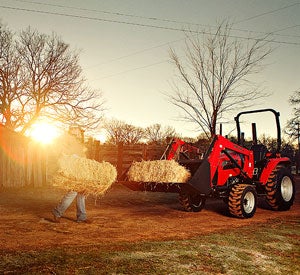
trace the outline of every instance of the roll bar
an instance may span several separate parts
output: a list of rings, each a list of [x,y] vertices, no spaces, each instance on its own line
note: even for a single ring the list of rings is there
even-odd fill
[[[245,111],[241,112],[234,118],[236,122],[237,131],[238,143],[239,145],[241,142],[241,134],[240,123],[239,119],[241,115],[257,113],[266,112],[271,112],[274,114],[276,122],[277,134],[277,152],[280,152],[281,146],[281,131],[279,118],[281,114],[273,109],[259,109],[257,110]],[[254,134],[256,137],[256,129],[253,128],[253,123],[252,125],[252,131],[253,131],[255,131],[255,133],[253,132],[253,136]]]

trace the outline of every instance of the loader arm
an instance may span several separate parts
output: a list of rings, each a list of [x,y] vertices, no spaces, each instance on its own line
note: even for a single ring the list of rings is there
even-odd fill
[[[213,140],[201,164],[188,183],[201,194],[205,195],[209,195],[215,186],[224,186],[230,177],[240,177],[247,181],[251,180],[253,173],[253,152],[232,142],[220,135],[216,135]]]
[[[162,159],[167,158],[165,159],[170,160],[174,159],[176,160],[180,158],[179,156],[181,155],[186,159],[190,159],[189,154],[191,153],[199,157],[200,153],[200,151],[198,147],[191,145],[182,140],[178,138],[174,138],[168,146],[166,150],[161,158]]]

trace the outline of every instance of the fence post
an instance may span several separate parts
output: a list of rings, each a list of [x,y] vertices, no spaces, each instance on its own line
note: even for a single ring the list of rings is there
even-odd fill
[[[117,157],[117,167],[118,177],[120,177],[122,175],[123,171],[123,153],[124,149],[123,147],[123,143],[118,143],[118,147],[117,148],[118,152]]]

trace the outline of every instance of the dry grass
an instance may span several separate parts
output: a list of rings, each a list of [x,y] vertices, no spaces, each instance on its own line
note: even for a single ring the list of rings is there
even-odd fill
[[[134,162],[130,168],[127,175],[128,175],[130,181],[145,182],[164,182],[168,183],[173,182],[187,182],[191,175],[189,171],[184,167],[179,164],[173,160],[157,160],[155,161],[150,161]]]
[[[74,245],[68,246],[61,245],[40,250],[18,251],[4,251],[0,252],[2,259],[0,263],[0,271],[4,274],[188,274],[226,274],[230,275],[251,274],[263,274],[267,275],[280,274],[300,274],[299,227],[299,216],[292,220],[288,219],[273,221],[267,223],[250,225],[246,231],[242,228],[200,236],[192,239],[182,240],[159,241],[132,243],[120,243],[116,245],[109,243],[96,243],[89,246]],[[286,243],[290,243],[288,248],[281,249]],[[268,246],[270,242],[274,243],[274,247]]]
[[[58,187],[69,190],[73,190],[78,192],[82,192],[86,194],[100,195],[104,193],[112,184],[116,180],[117,176],[117,172],[115,167],[111,164],[107,162],[100,163],[94,160],[88,159],[74,155],[63,155],[58,159],[58,164],[59,168],[57,174],[53,178],[53,184]]]

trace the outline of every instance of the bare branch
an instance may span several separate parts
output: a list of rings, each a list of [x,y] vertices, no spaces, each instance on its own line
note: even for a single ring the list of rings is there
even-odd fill
[[[145,138],[147,139],[148,143],[163,144],[164,144],[168,143],[169,139],[176,136],[176,132],[175,129],[169,126],[167,127],[163,127],[162,125],[158,124],[155,124],[151,125],[145,129]]]
[[[179,73],[179,81],[182,85],[173,84],[174,93],[168,95],[171,103],[183,110],[185,114],[184,118],[197,124],[202,131],[209,137],[213,136],[216,132],[216,126],[217,122],[225,112],[250,106],[258,99],[268,95],[249,81],[249,77],[253,74],[258,73],[262,68],[263,62],[270,54],[272,50],[265,38],[257,38],[256,40],[242,41],[232,38],[230,34],[231,26],[230,22],[222,22],[215,32],[204,32],[203,39],[192,33],[186,33],[186,42],[185,61],[179,58],[174,49],[170,49],[170,58]]]
[[[0,115],[1,121],[9,128],[20,131],[23,133],[40,117],[47,117],[65,124],[76,124],[85,130],[96,128],[103,117],[104,103],[101,93],[94,91],[86,87],[81,68],[79,64],[79,54],[71,50],[69,45],[65,43],[58,37],[54,33],[50,36],[38,33],[38,32],[29,28],[23,31],[14,39],[14,35],[7,29],[4,29],[0,24],[0,105],[1,103]]]
[[[121,143],[126,144],[134,144],[139,143],[144,136],[144,129],[131,125],[119,120],[112,119],[112,120],[107,121],[104,126],[104,128],[108,134],[108,142],[113,144],[117,144]]]

